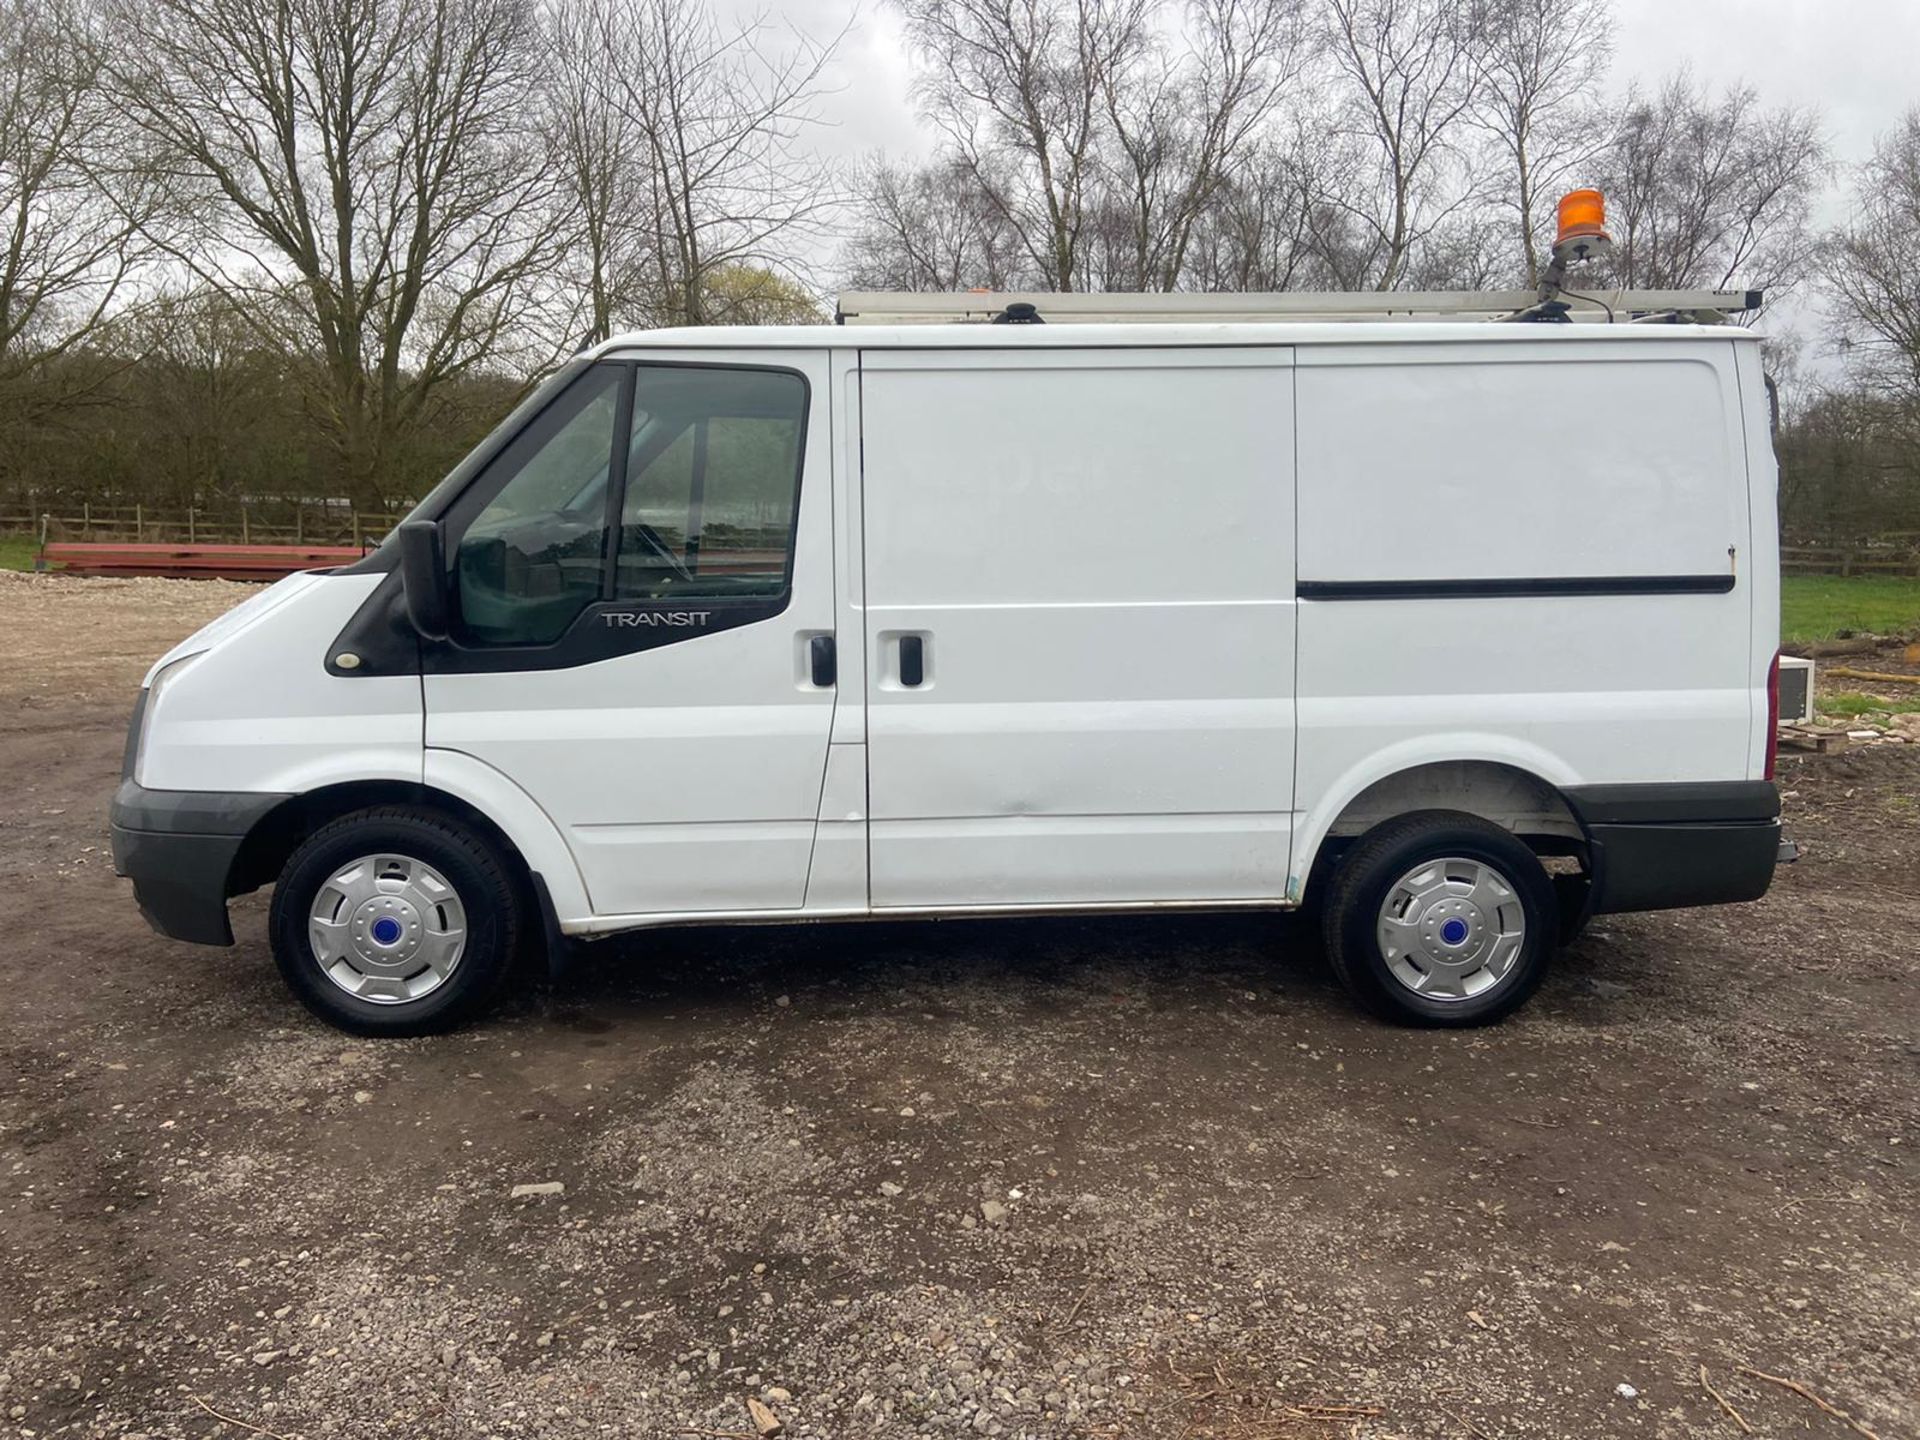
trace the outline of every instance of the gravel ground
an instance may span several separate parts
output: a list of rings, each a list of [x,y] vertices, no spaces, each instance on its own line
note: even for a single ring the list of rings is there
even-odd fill
[[[754,1434],[751,1396],[799,1436],[1316,1437],[1738,1436],[1702,1377],[1761,1435],[1913,1437],[1920,1429],[1920,1197],[1915,1186],[1920,747],[1889,746],[1786,763],[1789,822],[1808,854],[1759,905],[1605,920],[1569,951],[1530,1009],[1499,1029],[1454,1035],[1391,1030],[1356,1015],[1332,986],[1304,930],[1283,918],[1160,918],[691,930],[599,945],[556,987],[521,984],[489,1023],[435,1041],[359,1042],[317,1026],[283,994],[266,954],[261,897],[237,904],[235,949],[185,948],[149,934],[107,859],[104,817],[133,688],[150,659],[246,586],[0,575],[0,989],[0,1435],[552,1437]],[[1860,1423],[1853,1426],[1752,1370],[1793,1381]]]

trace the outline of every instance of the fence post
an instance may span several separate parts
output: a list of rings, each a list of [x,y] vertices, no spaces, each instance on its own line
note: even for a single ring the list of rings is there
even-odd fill
[[[83,502],[83,535],[90,535],[91,525],[90,502]]]
[[[142,503],[136,503],[135,509],[136,531],[136,543],[142,543],[144,539],[144,520],[143,507]]]
[[[249,512],[243,499],[240,512],[242,540],[243,544],[250,543]]]
[[[352,544],[357,549],[363,549],[359,512],[355,508],[350,510],[351,522]]]
[[[296,545],[304,544],[304,506],[296,500],[294,519],[294,537]]]
[[[190,504],[187,510],[188,543],[193,546],[196,542],[195,509]]]

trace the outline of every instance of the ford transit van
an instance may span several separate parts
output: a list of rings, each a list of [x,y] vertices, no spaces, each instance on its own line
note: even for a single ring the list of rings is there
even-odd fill
[[[1709,324],[1049,324],[696,329],[635,334],[600,345],[555,373],[361,562],[272,585],[160,657],[139,695],[111,820],[115,859],[154,928],[184,942],[230,944],[229,898],[273,885],[268,941],[293,994],[335,1025],[365,1034],[417,1034],[476,1013],[521,951],[668,924],[1314,906],[1336,975],[1368,1008],[1405,1023],[1464,1026],[1505,1016],[1538,986],[1557,944],[1592,914],[1750,900],[1766,891],[1781,847],[1770,712],[1778,623],[1775,476],[1758,339]]]

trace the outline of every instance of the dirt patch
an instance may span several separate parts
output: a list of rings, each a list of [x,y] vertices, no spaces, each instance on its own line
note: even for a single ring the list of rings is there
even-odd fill
[[[1329,982],[1305,930],[1279,918],[1212,917],[693,930],[595,946],[557,990],[521,987],[489,1023],[437,1041],[361,1043],[307,1022],[279,989],[257,896],[237,906],[234,950],[184,948],[148,934],[106,860],[104,822],[133,688],[149,660],[245,586],[0,578],[0,774],[14,803],[0,819],[0,1177],[0,1435],[242,1436],[203,1407],[286,1436],[543,1437],[750,1432],[749,1394],[805,1436],[1736,1436],[1698,1370],[1763,1434],[1858,1435],[1796,1395],[1737,1367],[1793,1377],[1889,1439],[1920,1431],[1920,1188],[1913,1179],[1920,1058],[1914,894],[1920,886],[1920,749],[1898,745],[1783,762],[1789,824],[1808,853],[1759,905],[1599,921],[1514,1022],[1470,1035],[1394,1031],[1357,1016]],[[562,1194],[514,1200],[514,1185],[549,1182]]]

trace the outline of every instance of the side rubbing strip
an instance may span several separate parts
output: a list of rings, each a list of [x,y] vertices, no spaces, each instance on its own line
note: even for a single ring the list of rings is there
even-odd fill
[[[1353,581],[1300,580],[1295,590],[1301,600],[1380,600],[1696,594],[1725,594],[1735,589],[1735,578],[1731,573],[1712,575],[1625,576]]]

